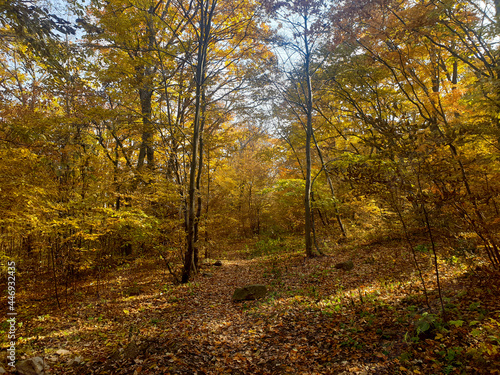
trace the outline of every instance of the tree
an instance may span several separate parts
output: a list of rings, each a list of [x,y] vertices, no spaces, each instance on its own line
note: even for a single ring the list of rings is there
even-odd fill
[[[182,282],[188,282],[191,271],[197,267],[197,252],[196,243],[201,210],[200,184],[203,162],[203,132],[206,126],[206,112],[210,102],[224,101],[231,103],[227,98],[241,90],[246,80],[242,75],[246,70],[249,62],[260,57],[264,57],[267,52],[256,40],[259,20],[256,10],[257,4],[253,2],[244,2],[235,3],[231,1],[209,0],[198,0],[194,8],[195,16],[192,23],[197,56],[195,62],[195,96],[193,130],[191,144],[192,150],[190,156],[186,229],[187,233],[187,249],[185,255]]]
[[[353,124],[360,127],[356,135],[370,148],[370,159],[387,160],[394,166],[398,179],[404,179],[412,197],[413,207],[420,217],[427,216],[429,206],[435,204],[440,208],[434,211],[436,221],[442,215],[457,214],[482,240],[493,263],[498,263],[498,241],[492,233],[497,212],[488,205],[481,204],[476,194],[497,172],[496,162],[489,176],[473,166],[490,163],[488,154],[494,150],[491,146],[497,142],[489,137],[495,132],[491,126],[496,120],[484,115],[484,96],[492,104],[496,102],[495,94],[482,96],[477,93],[496,92],[483,89],[497,82],[494,66],[496,62],[491,31],[495,26],[493,14],[486,5],[432,1],[418,4],[374,1],[365,3],[347,3],[332,13],[336,31],[332,40],[337,61],[332,61],[330,67],[331,87],[340,100],[339,107],[351,116]],[[441,163],[434,163],[436,155],[440,158]],[[423,190],[427,195],[428,199],[423,199]],[[390,187],[390,178],[384,184]],[[475,86],[479,91],[469,89]]]
[[[187,245],[181,282],[185,283],[189,281],[191,270],[196,269],[195,258],[195,207],[196,187],[199,187],[199,179],[201,174],[200,167],[202,164],[202,151],[200,146],[201,136],[203,131],[201,118],[202,114],[202,101],[205,96],[205,87],[207,60],[208,50],[212,35],[212,24],[217,6],[218,0],[201,1],[197,2],[199,21],[198,19],[197,40],[197,53],[195,79],[195,111],[193,123],[192,150],[190,160],[190,166],[188,196],[186,229],[187,233]]]
[[[290,86],[288,91],[282,93],[286,101],[292,109],[297,108],[296,114],[305,131],[305,185],[304,200],[305,234],[305,246],[306,256],[310,257],[314,256],[313,245],[313,227],[311,205],[312,179],[312,159],[311,144],[314,138],[314,130],[313,123],[315,98],[313,89],[312,78],[321,65],[321,61],[315,60],[315,53],[322,43],[326,26],[324,19],[326,7],[323,1],[296,0],[291,2],[265,1],[265,5],[268,11],[278,22],[287,25],[287,32],[278,39],[278,44],[285,55],[283,59],[284,69],[290,69],[288,76]]]

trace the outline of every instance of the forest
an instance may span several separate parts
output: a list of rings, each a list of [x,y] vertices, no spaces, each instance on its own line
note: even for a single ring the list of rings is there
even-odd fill
[[[0,288],[0,372],[23,374],[500,374],[500,0],[0,0]]]

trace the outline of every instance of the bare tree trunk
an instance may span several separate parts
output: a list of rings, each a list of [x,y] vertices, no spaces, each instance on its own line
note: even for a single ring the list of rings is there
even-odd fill
[[[311,173],[312,169],[311,152],[311,141],[313,133],[312,120],[312,110],[313,96],[310,72],[310,63],[311,55],[309,50],[308,37],[307,16],[304,16],[305,34],[304,32],[305,54],[305,71],[307,84],[306,113],[307,118],[306,127],[306,181],[304,202],[305,206],[305,237],[306,257],[314,257],[313,249],[312,232],[311,201],[311,188],[312,184]]]
[[[196,180],[197,202],[197,209],[194,224],[194,243],[197,244],[199,237],[199,225],[201,217],[202,205],[201,188],[201,178],[203,167],[203,133],[205,122],[205,113],[206,105],[204,89],[202,91],[202,116],[200,130],[200,152],[199,159],[197,176]],[[195,268],[198,266],[199,255],[198,248],[195,244],[194,249],[194,264]]]
[[[209,154],[210,149],[208,146],[207,151],[207,159],[206,163],[207,167],[207,184],[206,201],[205,218],[207,218],[209,213],[210,193],[210,152]],[[208,227],[208,223],[206,220],[205,227],[205,241],[206,243],[205,258],[209,257],[208,251],[209,233]]]
[[[152,108],[152,97],[153,91],[149,88],[141,88],[139,92],[141,107],[141,111],[143,126],[142,137],[142,141],[140,147],[137,165],[137,169],[139,170],[143,167],[145,158],[147,159],[148,168],[152,169],[154,161],[154,152],[152,144],[153,130],[151,118]]]
[[[139,67],[138,71],[141,76],[142,86],[139,90],[142,120],[143,124],[142,137],[137,165],[137,169],[140,170],[144,163],[144,158],[146,157],[149,170],[153,168],[154,158],[154,151],[152,143],[153,137],[153,125],[151,120],[152,108],[152,103],[153,87],[152,78],[155,70],[151,65]],[[147,21],[148,37],[148,47],[152,50],[155,46],[155,33],[152,18],[155,11],[155,7],[150,7],[148,13]]]
[[[196,86],[195,109],[195,114],[193,126],[192,152],[189,179],[187,223],[186,229],[187,233],[187,248],[185,254],[184,265],[182,274],[181,283],[187,283],[194,267],[195,243],[195,197],[198,192],[196,188],[197,176],[199,169],[200,160],[198,155],[202,153],[200,146],[201,131],[202,103],[204,86],[206,61],[208,46],[210,40],[211,26],[212,18],[217,4],[217,0],[209,1],[199,0],[200,22],[200,28],[198,38],[198,48],[196,72],[195,78]]]

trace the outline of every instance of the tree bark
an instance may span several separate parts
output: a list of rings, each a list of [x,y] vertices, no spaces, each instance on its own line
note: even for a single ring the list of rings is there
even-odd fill
[[[151,120],[152,110],[152,98],[153,92],[151,80],[154,74],[154,68],[149,65],[142,66],[138,69],[141,76],[142,87],[139,88],[139,93],[143,126],[142,133],[142,138],[137,165],[137,169],[140,170],[143,166],[145,157],[146,158],[149,169],[152,169],[154,165],[154,154],[152,142],[153,138],[153,125]],[[152,18],[155,11],[153,7],[149,7],[148,16],[146,20],[148,32],[148,45],[149,49],[153,49],[155,46],[155,33]]]
[[[305,237],[306,257],[313,257],[312,228],[311,205],[311,187],[312,183],[311,176],[312,167],[311,152],[311,141],[313,133],[312,120],[312,110],[313,96],[310,72],[310,62],[311,56],[309,48],[307,16],[304,16],[304,22],[305,30],[304,34],[305,52],[305,69],[307,89],[306,108],[306,114],[307,118],[306,125],[306,146],[305,150],[306,154],[306,175],[305,196],[304,200],[305,206]]]
[[[195,198],[198,192],[197,187],[197,175],[199,172],[199,155],[202,151],[200,147],[201,130],[202,104],[205,75],[206,60],[211,30],[211,24],[213,15],[217,4],[217,0],[209,1],[200,0],[199,4],[200,18],[200,28],[198,38],[198,46],[197,61],[195,77],[196,88],[195,101],[195,115],[193,125],[192,152],[191,159],[189,179],[188,204],[186,229],[187,235],[187,247],[185,255],[184,264],[181,280],[181,283],[187,283],[195,266],[194,260],[195,250]]]
[[[154,158],[154,152],[152,144],[153,132],[151,117],[152,109],[152,96],[153,92],[147,83],[145,83],[145,87],[139,89],[139,94],[140,98],[142,121],[143,123],[142,140],[140,147],[137,165],[138,170],[143,168],[145,158],[149,168],[153,168]],[[148,79],[149,73],[144,73],[145,79]],[[146,69],[146,71],[150,69]]]

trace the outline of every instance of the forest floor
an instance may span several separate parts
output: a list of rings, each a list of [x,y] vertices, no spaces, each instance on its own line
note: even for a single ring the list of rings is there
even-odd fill
[[[60,297],[61,308],[57,308],[48,279],[46,286],[27,282],[17,296],[18,324],[17,359],[42,356],[49,366],[48,374],[469,374],[500,374],[500,276],[478,257],[450,255],[439,259],[443,303],[446,307],[446,315],[442,317],[431,252],[425,245],[417,246],[417,254],[427,288],[428,306],[425,300],[421,281],[409,251],[398,240],[379,243],[331,245],[325,256],[305,259],[298,238],[265,239],[228,243],[207,259],[193,281],[184,285],[174,285],[160,260],[137,259],[113,269],[100,281],[98,298],[95,280],[80,281]],[[269,291],[267,297],[258,301],[232,302],[234,289],[247,284],[265,284]],[[335,269],[335,263],[353,259],[354,268],[349,271]],[[5,340],[7,324],[2,322],[2,348],[7,347]],[[214,266],[215,259],[222,260],[222,266]]]

